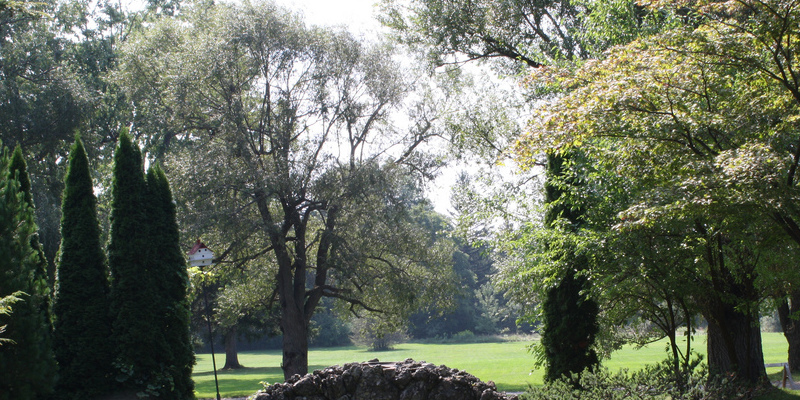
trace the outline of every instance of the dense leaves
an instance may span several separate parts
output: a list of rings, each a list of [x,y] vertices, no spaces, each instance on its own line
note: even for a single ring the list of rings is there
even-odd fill
[[[96,204],[88,159],[81,141],[77,139],[71,150],[63,197],[61,230],[62,240],[57,267],[57,279],[53,310],[55,319],[54,326],[54,347],[60,370],[59,390],[65,397],[77,399],[93,396],[110,390],[113,377],[110,373],[113,356],[113,349],[109,342],[111,331],[110,321],[108,272],[100,238],[100,226],[97,219]]]
[[[0,326],[5,326],[4,339],[11,340],[13,344],[6,342],[0,355],[0,367],[4,372],[0,378],[0,399],[33,399],[51,394],[56,374],[56,366],[52,350],[51,327],[48,308],[50,291],[43,270],[44,261],[39,250],[34,243],[36,236],[33,205],[26,200],[31,198],[31,194],[25,191],[19,180],[26,181],[24,163],[14,162],[7,148],[3,148],[3,152],[0,156],[0,293],[3,297],[12,295],[18,299],[11,314],[0,315]]]
[[[188,295],[189,281],[184,255],[180,247],[180,235],[177,223],[175,206],[167,177],[159,166],[149,168],[147,175],[147,242],[146,263],[154,290],[155,297],[148,299],[152,303],[155,320],[151,328],[160,335],[159,340],[151,345],[156,347],[160,373],[166,375],[167,382],[158,392],[175,399],[194,399],[194,383],[192,379],[192,370],[195,363],[193,345],[190,332],[190,308]]]
[[[709,362],[713,371],[735,370],[743,379],[756,380],[763,375],[760,347],[743,345],[759,336],[753,328],[759,300],[777,291],[788,290],[796,280],[793,269],[783,267],[796,244],[794,204],[796,195],[797,136],[795,124],[798,101],[795,83],[797,7],[787,2],[687,2],[688,24],[610,51],[603,60],[589,62],[573,70],[540,68],[531,79],[537,85],[552,85],[566,92],[532,118],[531,131],[518,148],[522,160],[529,160],[540,150],[563,153],[579,148],[598,161],[597,170],[623,176],[628,182],[630,199],[617,208],[617,221],[605,220],[617,232],[647,232],[653,238],[675,236],[682,239],[661,249],[660,254],[677,254],[689,250],[680,265],[693,266],[685,276],[698,290],[687,293],[709,322]],[[626,254],[635,254],[641,246],[627,246]],[[726,337],[716,337],[718,332],[725,332]]]
[[[112,334],[115,351],[113,365],[116,371],[116,380],[122,383],[122,389],[151,396],[163,395],[181,399],[190,399],[194,397],[191,375],[194,359],[189,330],[188,277],[182,251],[179,246],[179,234],[176,222],[176,213],[166,176],[158,167],[151,168],[145,180],[140,150],[129,135],[123,132],[115,155],[111,238],[108,248],[109,265],[111,272],[111,298]]]

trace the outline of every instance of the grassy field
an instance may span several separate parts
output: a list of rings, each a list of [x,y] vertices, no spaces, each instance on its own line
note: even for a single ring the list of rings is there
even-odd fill
[[[397,345],[394,350],[381,352],[368,351],[364,348],[352,347],[312,349],[309,354],[310,370],[320,369],[333,365],[365,361],[376,358],[382,361],[401,361],[408,358],[464,370],[485,381],[493,380],[501,391],[523,391],[530,385],[542,385],[543,370],[532,371],[533,357],[525,350],[529,342],[502,342],[497,343],[449,344],[430,344],[408,343]],[[248,368],[234,371],[218,371],[221,397],[247,396],[259,390],[261,380],[272,383],[284,381],[280,367],[281,351],[265,351],[261,352],[243,352],[239,354],[240,363]],[[602,364],[613,372],[621,369],[636,370],[664,359],[666,342],[660,342],[641,349],[626,347],[614,353]],[[194,374],[198,398],[216,398],[210,354],[198,354]],[[763,335],[763,344],[765,363],[786,362],[787,343],[780,333],[768,333]],[[705,338],[701,336],[696,339],[695,348],[701,353],[705,352]],[[777,379],[780,368],[771,368],[766,371]],[[217,366],[224,364],[224,355],[217,354]],[[790,395],[788,398],[800,399]]]

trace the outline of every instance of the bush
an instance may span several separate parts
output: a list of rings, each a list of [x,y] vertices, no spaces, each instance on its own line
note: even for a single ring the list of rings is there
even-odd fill
[[[473,332],[469,330],[465,330],[457,333],[452,336],[453,341],[459,343],[471,343],[476,341],[476,336]]]
[[[771,386],[758,390],[740,385],[728,377],[710,377],[705,369],[699,369],[682,381],[682,385],[677,384],[673,375],[664,368],[665,364],[659,364],[635,373],[624,371],[614,375],[604,368],[600,368],[593,372],[585,372],[570,379],[560,379],[541,387],[532,387],[518,398],[522,400],[687,400],[728,400],[751,399],[758,395],[760,390],[771,390]],[[579,382],[577,389],[573,382]]]
[[[362,346],[366,346],[373,351],[380,351],[391,350],[393,345],[407,340],[407,336],[404,329],[400,328],[391,321],[382,319],[374,315],[370,315],[356,319],[352,321],[352,341],[356,344]]]
[[[311,336],[309,344],[314,347],[326,347],[345,346],[353,344],[350,338],[351,329],[349,325],[335,314],[329,311],[316,312],[312,319]]]

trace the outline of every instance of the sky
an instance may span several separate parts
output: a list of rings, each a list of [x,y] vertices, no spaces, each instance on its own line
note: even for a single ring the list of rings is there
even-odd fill
[[[279,4],[293,10],[301,11],[308,23],[316,25],[334,26],[345,25],[354,33],[369,33],[380,29],[380,25],[374,17],[377,10],[376,6],[379,0],[274,0]]]

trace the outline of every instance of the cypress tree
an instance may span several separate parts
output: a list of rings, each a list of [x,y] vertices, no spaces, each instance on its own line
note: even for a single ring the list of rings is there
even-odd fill
[[[47,283],[49,278],[48,271],[48,261],[45,255],[43,247],[39,239],[38,230],[31,238],[31,245],[37,253],[37,259],[36,276],[37,282],[42,282],[46,283],[42,289],[42,293],[48,293],[43,300],[42,306],[50,321],[50,307],[52,297],[50,287]],[[20,187],[20,191],[24,194],[25,200],[30,206],[36,208],[33,199],[31,182],[27,170],[27,165],[24,159],[21,146],[17,145],[12,155],[9,174],[11,178],[16,172]],[[39,278],[46,278],[43,282]]]
[[[145,184],[141,153],[128,134],[123,132],[120,136],[114,159],[112,193],[111,229],[108,250],[108,258],[111,275],[111,304],[112,338],[115,348],[114,366],[117,373],[117,380],[123,384],[121,389],[149,395],[148,386],[158,378],[153,375],[158,374],[157,353],[164,348],[158,345],[153,302],[156,298],[154,284],[148,269],[146,257],[148,243],[146,239],[147,232],[146,213],[144,205]]]
[[[36,253],[34,282],[36,286],[36,293],[39,293],[38,301],[41,312],[45,315],[48,322],[50,321],[51,290],[48,284],[48,273],[47,271],[48,263],[41,244],[39,240],[38,230],[30,238],[31,246]],[[30,207],[35,209],[35,205],[33,199],[31,182],[27,170],[27,165],[24,159],[21,146],[17,145],[13,153],[10,164],[9,179],[13,179],[15,175],[19,183],[19,189],[22,193],[25,201]],[[52,341],[51,339],[52,335],[48,334],[41,344],[47,348],[51,346]]]
[[[56,372],[56,365],[51,346],[51,327],[48,314],[49,294],[46,277],[41,274],[43,256],[33,243],[38,243],[32,198],[25,163],[18,148],[12,161],[7,149],[3,148],[0,158],[0,297],[17,292],[23,292],[10,315],[0,315],[0,326],[7,325],[4,337],[15,343],[3,345],[0,357],[0,400],[12,399],[17,400],[37,399],[52,393]]]
[[[54,328],[54,349],[60,369],[59,393],[68,399],[82,399],[89,398],[109,390],[112,377],[108,376],[111,370],[112,348],[109,344],[110,329],[109,312],[109,289],[105,259],[101,243],[101,236],[96,214],[96,203],[87,155],[81,141],[77,138],[70,152],[62,201],[61,235],[62,239],[57,269],[56,292],[53,309],[55,317]]]
[[[595,337],[599,330],[597,319],[599,308],[596,302],[585,294],[590,282],[579,273],[586,269],[588,262],[584,256],[575,254],[574,249],[560,247],[553,255],[565,268],[557,285],[547,291],[542,305],[543,311],[543,326],[541,342],[545,352],[546,367],[545,380],[551,381],[592,369],[600,363],[593,346]],[[546,170],[545,197],[548,208],[545,217],[545,226],[551,229],[565,229],[572,233],[577,231],[582,221],[583,209],[569,200],[565,189],[581,185],[565,170],[573,155],[563,156],[550,153]],[[565,225],[556,226],[556,221],[564,219]]]
[[[179,229],[176,220],[176,209],[166,176],[158,166],[148,169],[147,180],[148,230],[148,265],[155,280],[157,291],[157,297],[153,299],[156,308],[155,313],[159,319],[156,323],[162,336],[156,343],[164,348],[159,351],[159,366],[168,376],[169,385],[163,385],[159,391],[163,397],[177,400],[194,399],[194,384],[191,377],[194,361],[194,356],[190,332],[190,306],[187,295],[189,284],[189,280],[184,257],[180,247]]]

